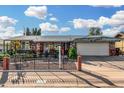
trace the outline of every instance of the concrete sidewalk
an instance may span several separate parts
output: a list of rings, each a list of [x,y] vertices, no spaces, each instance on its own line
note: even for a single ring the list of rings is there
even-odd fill
[[[122,73],[117,71],[115,72],[107,70],[104,70],[102,73],[101,71],[99,72],[95,70],[91,71],[88,71],[91,69],[85,70],[87,69],[83,69],[83,71],[79,72],[80,71],[75,71],[59,72],[27,72],[24,78],[24,83],[22,78],[21,80],[20,78],[19,83],[12,83],[13,80],[16,80],[16,73],[14,72],[10,72],[9,74],[8,81],[6,82],[4,87],[20,87],[24,88],[29,87],[39,87],[43,88],[50,87],[50,88],[52,87],[56,88],[59,87],[70,88],[68,87],[77,88],[91,88],[110,87],[114,88],[119,87],[124,87],[124,75],[120,74]]]
[[[25,76],[24,77],[19,79],[19,82],[14,82],[13,84],[13,81],[16,81],[17,77],[17,73],[15,72],[9,72],[8,76],[8,80],[7,81],[4,85],[6,85],[3,87],[23,87],[21,88],[33,87],[48,88],[58,88],[56,87],[63,88],[61,87],[68,88],[106,88],[104,87],[111,88],[120,88],[124,87],[124,57],[106,57],[102,58],[98,57],[90,57],[90,59],[88,58],[83,62],[82,63],[82,71],[73,71],[75,70],[69,71],[53,71],[31,72],[26,72]],[[2,74],[0,71],[0,78]]]
[[[82,71],[87,74],[97,78],[99,79],[99,76],[103,78],[105,78],[110,81],[116,86],[114,87],[124,87],[124,61],[104,61],[106,62],[100,61],[87,61],[89,62],[82,63]]]

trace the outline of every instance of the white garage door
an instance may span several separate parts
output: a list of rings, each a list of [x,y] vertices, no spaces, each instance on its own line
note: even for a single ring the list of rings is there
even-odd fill
[[[109,43],[77,43],[77,51],[78,55],[86,55],[89,56],[87,55],[92,56],[105,56],[103,55],[109,56]]]

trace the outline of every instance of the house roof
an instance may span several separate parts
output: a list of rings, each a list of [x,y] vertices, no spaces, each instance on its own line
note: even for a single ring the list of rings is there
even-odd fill
[[[40,42],[38,41],[45,42],[68,42],[72,41],[77,42],[112,42],[119,41],[121,40],[113,37],[101,36],[85,36],[77,35],[73,36],[75,35],[71,36],[72,35],[68,36],[70,35],[66,36],[21,36],[15,37],[8,39],[5,40],[20,40],[24,41],[22,40],[26,41],[24,40],[33,41]]]
[[[121,40],[113,37],[101,36],[87,36],[82,38],[77,38],[73,41],[76,42],[114,42],[119,41]]]
[[[25,40],[36,41],[39,42],[37,41],[48,42],[67,42],[75,40],[73,39],[84,37],[82,36],[77,35],[75,36],[20,36],[8,39],[5,40]]]
[[[119,38],[124,38],[124,32],[121,32],[119,33],[114,37]]]

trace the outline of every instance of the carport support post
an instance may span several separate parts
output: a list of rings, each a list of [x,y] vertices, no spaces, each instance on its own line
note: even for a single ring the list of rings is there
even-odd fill
[[[59,47],[59,69],[62,69],[61,63],[62,65],[61,56],[61,46],[57,46]]]
[[[80,71],[81,71],[81,56],[78,56],[77,59],[77,70]]]

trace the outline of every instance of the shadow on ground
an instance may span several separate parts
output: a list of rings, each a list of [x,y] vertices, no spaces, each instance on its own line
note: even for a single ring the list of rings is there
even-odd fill
[[[113,64],[109,62],[105,62],[107,63],[113,67],[118,68],[116,69],[124,70],[124,68],[121,67],[117,65]]]
[[[66,72],[72,75],[85,82],[89,85],[93,87],[100,88],[100,87],[93,84],[89,81],[88,80],[81,77],[80,76],[68,71]]]
[[[0,85],[4,86],[4,85],[8,79],[8,73],[10,72],[6,71],[3,71],[2,74],[0,81]]]
[[[81,72],[91,76],[96,78],[111,86],[114,87],[119,87],[117,86],[110,80],[106,78],[99,75],[97,75],[93,73],[88,71],[82,70]]]
[[[106,78],[96,74],[92,73],[88,71],[83,70],[81,71],[80,72],[88,75],[100,80],[105,83],[109,85],[109,87],[119,87],[116,85],[110,80]],[[100,88],[102,86],[98,86],[93,84],[89,81],[88,80],[83,78],[83,77],[80,76],[71,72],[66,72],[76,77],[81,80],[86,82],[88,84],[93,87]],[[103,87],[104,87],[104,86],[103,85]]]

